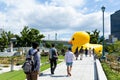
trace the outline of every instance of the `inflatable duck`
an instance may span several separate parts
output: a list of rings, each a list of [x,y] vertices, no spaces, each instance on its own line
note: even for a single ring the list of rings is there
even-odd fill
[[[83,31],[78,31],[80,32],[75,32],[72,37],[70,41],[69,42],[71,45],[72,43],[72,53],[73,51],[73,54],[78,46],[78,51],[81,47],[82,45],[85,50],[85,48],[90,49],[88,48],[94,49],[95,53],[99,56],[103,55],[102,54],[102,45],[98,44],[92,44],[88,43],[90,42],[90,35],[87,33]]]

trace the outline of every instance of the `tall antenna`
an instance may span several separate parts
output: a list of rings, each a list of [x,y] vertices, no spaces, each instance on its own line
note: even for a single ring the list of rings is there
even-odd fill
[[[48,40],[50,40],[50,34],[48,34]]]
[[[55,40],[57,40],[57,33],[55,33]]]

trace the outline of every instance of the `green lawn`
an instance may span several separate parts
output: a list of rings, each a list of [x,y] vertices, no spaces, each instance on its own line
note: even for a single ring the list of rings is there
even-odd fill
[[[9,72],[1,74],[0,75],[0,80],[25,80],[25,75],[23,71],[21,70],[17,71]],[[40,69],[40,71],[43,71],[49,68],[50,64],[46,63],[47,64],[43,64]],[[43,63],[45,62],[48,61],[48,57],[41,57],[42,64]],[[63,56],[59,56],[61,60],[62,59],[65,58]],[[57,62],[60,63],[60,61]]]
[[[22,70],[18,70],[20,71],[7,72],[7,73],[0,74],[0,80],[25,80],[25,75]]]
[[[118,73],[117,71],[111,70],[110,66],[107,65],[109,64],[103,63],[102,64],[103,68],[107,77],[108,80],[120,80],[120,72]]]

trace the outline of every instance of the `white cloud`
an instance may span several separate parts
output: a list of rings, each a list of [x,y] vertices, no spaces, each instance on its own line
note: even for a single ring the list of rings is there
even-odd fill
[[[1,24],[5,24],[5,15],[2,13],[0,13],[0,27],[4,25]]]
[[[23,28],[23,26],[27,25],[31,27],[37,28],[38,29],[47,36],[48,36],[49,33],[51,35],[51,39],[54,39],[54,34],[57,33],[59,34],[59,38],[63,40],[69,40],[73,32],[78,31],[84,30],[87,31],[91,31],[97,29],[101,31],[102,33],[102,13],[98,11],[92,13],[86,14],[82,14],[89,9],[85,8],[84,7],[83,12],[78,12],[75,8],[75,7],[79,7],[85,5],[85,4],[84,0],[52,0],[50,4],[50,6],[47,2],[44,6],[44,4],[39,4],[37,3],[33,0],[2,0],[7,4],[8,8],[10,6],[14,6],[6,11],[8,12],[0,13],[0,21],[1,25],[0,26],[5,26],[6,31],[7,30],[10,30],[15,33],[19,33]],[[110,32],[109,17],[110,14],[109,13],[105,13],[105,33],[107,34]],[[59,5],[59,7],[57,6],[55,5]]]
[[[85,4],[85,0],[51,0],[51,4],[50,2],[51,5],[62,6],[67,7],[65,6],[69,7],[67,6],[74,7],[80,7],[84,5]]]

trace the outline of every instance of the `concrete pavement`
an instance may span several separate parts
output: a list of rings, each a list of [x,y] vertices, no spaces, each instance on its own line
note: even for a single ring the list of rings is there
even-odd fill
[[[94,61],[93,56],[91,57],[88,56],[88,57],[83,56],[83,60],[77,59],[79,60],[74,60],[72,71],[71,74],[73,75],[69,77],[65,76],[67,75],[66,69],[66,65],[65,62],[63,62],[57,66],[56,70],[54,75],[51,75],[50,73],[50,69],[48,69],[44,71],[42,76],[39,77],[39,80],[96,80],[95,75],[96,75],[94,65]]]
[[[11,71],[11,65],[8,66],[10,67],[1,67],[0,65],[0,70],[1,68],[0,73],[0,74]],[[14,64],[14,70],[20,70],[22,66],[23,65],[15,66]]]

